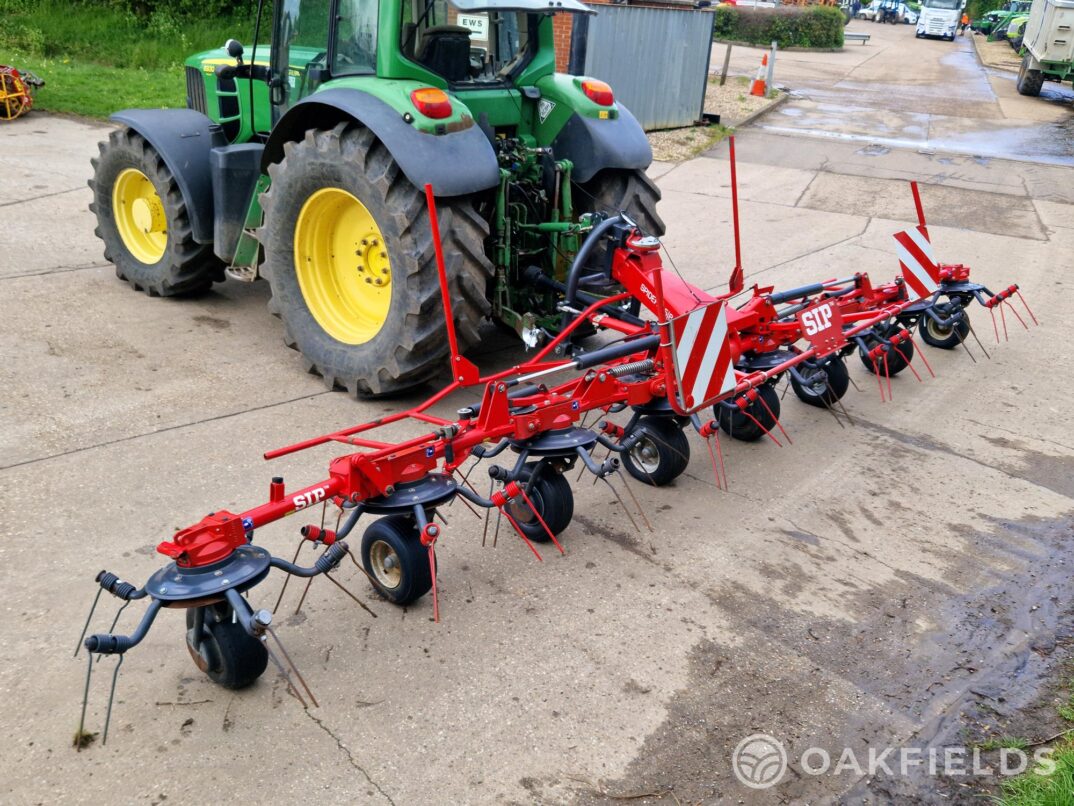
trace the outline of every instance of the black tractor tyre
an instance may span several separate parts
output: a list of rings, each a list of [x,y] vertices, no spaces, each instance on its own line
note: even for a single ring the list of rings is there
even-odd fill
[[[906,341],[893,346],[887,353],[887,366],[885,371],[883,356],[874,365],[873,360],[859,347],[858,354],[862,364],[870,373],[892,376],[899,374],[908,367],[914,356],[914,346],[912,342]],[[902,329],[902,325],[894,324],[883,330],[885,337]],[[866,337],[865,340],[870,349],[876,346],[879,342],[874,338]]]
[[[196,613],[199,609],[205,611],[201,639],[203,652],[202,661],[208,667],[202,670],[216,684],[228,689],[242,689],[254,683],[266,670],[268,663],[268,653],[261,641],[247,633],[240,623],[233,619],[233,612],[229,606],[217,604],[198,608],[188,608],[186,614],[188,649],[194,654],[190,633],[196,625]]]
[[[644,171],[639,169],[606,169],[599,172],[589,182],[574,185],[573,200],[576,215],[588,212],[601,212],[610,216],[625,211],[644,234],[659,237],[664,235],[666,228],[656,209],[661,197],[660,190]],[[592,265],[600,265],[605,249],[601,247],[593,251]]]
[[[573,518],[574,508],[573,492],[567,479],[548,464],[533,462],[523,466],[518,482],[553,535],[557,536],[567,528]],[[508,505],[508,510],[527,539],[533,542],[550,542],[550,537],[525,500],[520,497]]]
[[[374,521],[364,532],[361,544],[361,560],[375,590],[391,603],[402,606],[412,603],[427,593],[432,588],[432,575],[429,563],[428,549],[421,544],[420,533],[413,518],[403,515],[389,515]]]
[[[964,314],[963,318],[956,325],[945,327],[941,326],[927,316],[922,317],[919,326],[919,332],[923,340],[931,346],[942,349],[954,349],[967,338],[970,332],[970,323],[968,319],[968,315]]]
[[[430,220],[423,192],[407,179],[385,144],[366,128],[352,123],[342,123],[330,130],[309,130],[302,141],[285,144],[283,161],[270,166],[271,188],[260,198],[266,216],[259,237],[266,253],[263,270],[272,288],[269,310],[283,320],[285,344],[301,352],[309,371],[321,375],[328,388],[344,388],[352,395],[377,396],[401,392],[425,382],[444,368],[448,347]],[[325,188],[341,188],[365,205],[382,234],[391,268],[391,294],[388,312],[378,331],[364,343],[350,344],[337,340],[317,322],[304,299],[295,270],[295,225],[300,211],[313,194]],[[484,251],[489,225],[477,212],[469,198],[438,199],[437,211],[460,351],[479,341],[479,326],[490,310],[486,288],[494,270]]]
[[[641,418],[625,436],[629,437],[639,433],[643,436],[630,450],[621,454],[623,465],[630,475],[641,482],[656,487],[664,487],[684,472],[688,466],[690,455],[690,443],[674,418],[666,416],[650,416]]]
[[[1044,80],[1043,71],[1030,69],[1030,57],[1027,53],[1023,58],[1020,66],[1016,81],[1016,88],[1019,94],[1032,97],[1039,96]]]
[[[108,141],[99,142],[99,155],[91,159],[95,175],[87,182],[94,195],[88,209],[96,215],[97,223],[94,233],[104,243],[104,258],[115,265],[117,277],[151,296],[193,295],[206,291],[215,282],[224,281],[224,265],[214,254],[211,246],[194,242],[187,206],[175,178],[159,154],[143,137],[132,130],[124,128],[111,132]],[[135,257],[124,242],[116,223],[113,199],[116,180],[127,169],[139,170],[150,182],[160,200],[166,225],[167,242],[159,261],[147,263]]]
[[[817,389],[799,382],[792,374],[790,380],[794,392],[799,399],[808,405],[824,408],[832,406],[847,393],[850,383],[849,372],[844,361],[838,357],[831,357],[820,366],[826,377],[827,383],[825,388]]]
[[[742,411],[736,404],[727,405],[718,403],[712,408],[721,429],[731,437],[742,441],[751,442],[759,440],[775,428],[780,412],[780,399],[772,384],[765,384],[757,388],[759,399],[752,401],[747,407],[746,411]]]

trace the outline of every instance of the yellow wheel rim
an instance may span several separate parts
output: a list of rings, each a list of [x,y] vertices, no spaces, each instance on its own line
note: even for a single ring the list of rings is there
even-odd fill
[[[302,207],[295,225],[294,258],[298,283],[308,309],[322,329],[339,342],[353,345],[367,342],[379,332],[387,318],[391,300],[391,268],[386,244],[377,223],[366,207],[350,193],[338,188],[325,188],[311,195]]]
[[[119,174],[113,187],[113,213],[120,237],[129,253],[140,262],[151,265],[160,261],[167,247],[167,222],[163,204],[154,186],[144,173],[130,167]]]

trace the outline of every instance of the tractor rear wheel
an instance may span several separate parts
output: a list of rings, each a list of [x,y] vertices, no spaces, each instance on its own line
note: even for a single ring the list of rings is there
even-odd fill
[[[600,172],[588,182],[575,185],[573,199],[576,213],[601,212],[612,215],[625,211],[645,234],[660,237],[666,232],[666,226],[655,209],[661,198],[660,190],[643,170],[606,169]]]
[[[197,293],[224,279],[222,262],[213,254],[212,247],[194,242],[186,203],[173,175],[155,149],[138,134],[128,129],[112,131],[108,141],[99,143],[99,156],[91,160],[95,174],[88,182],[94,197],[89,209],[96,214],[98,224],[94,234],[104,242],[104,258],[115,265],[117,277],[152,296],[169,296],[186,293]]]
[[[310,371],[321,375],[329,388],[345,388],[353,395],[388,395],[419,385],[444,368],[448,349],[430,221],[423,193],[406,178],[386,146],[368,128],[343,122],[330,130],[310,130],[302,141],[285,145],[285,159],[269,168],[272,185],[261,201],[266,216],[260,238],[265,251],[264,270],[273,291],[269,309],[283,320],[286,344],[302,353]],[[438,200],[438,214],[460,350],[477,342],[479,325],[490,309],[485,290],[493,269],[483,250],[490,229],[467,198]]]
[[[1030,69],[1030,55],[1026,53],[1023,57],[1017,76],[1016,83],[1016,88],[1019,94],[1026,96],[1039,96],[1044,81],[1044,77],[1042,71],[1038,69]]]

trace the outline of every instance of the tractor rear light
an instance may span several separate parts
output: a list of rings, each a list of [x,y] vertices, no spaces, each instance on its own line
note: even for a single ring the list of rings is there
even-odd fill
[[[420,113],[426,117],[434,119],[443,119],[452,116],[452,108],[450,100],[446,93],[439,89],[430,87],[414,90],[410,95],[411,102]]]
[[[603,81],[591,79],[588,79],[581,82],[581,87],[585,95],[596,104],[603,106],[611,106],[614,102],[614,96],[611,87]]]

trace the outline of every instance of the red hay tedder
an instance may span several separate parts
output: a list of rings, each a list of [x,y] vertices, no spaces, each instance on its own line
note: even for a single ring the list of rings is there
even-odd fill
[[[564,551],[557,537],[571,521],[574,504],[567,473],[577,465],[619,494],[611,479],[619,477],[643,520],[645,516],[619,468],[646,485],[664,486],[686,470],[691,449],[684,430],[690,427],[704,439],[719,488],[728,485],[719,431],[741,440],[791,441],[779,420],[780,400],[773,387],[786,375],[799,399],[850,420],[841,401],[851,382],[844,358],[854,351],[876,379],[882,400],[892,396],[891,377],[907,369],[922,379],[912,360],[920,354],[913,331],[934,348],[956,349],[973,331],[965,308],[975,299],[990,310],[998,342],[997,309],[1006,335],[1006,310],[1027,326],[1010,301],[1017,295],[1029,320],[1037,322],[1014,284],[997,294],[970,280],[968,267],[936,263],[916,184],[912,184],[919,225],[895,235],[901,275],[877,286],[863,273],[783,291],[753,286],[745,300],[740,248],[733,139],[731,161],[736,263],[727,292],[714,297],[664,269],[659,243],[622,214],[597,222],[577,254],[565,283],[535,277],[560,295],[565,326],[532,359],[487,377],[458,352],[431,188],[427,190],[451,355],[452,383],[415,408],[266,453],[266,460],[333,442],[351,449],[330,461],[326,479],[290,492],[281,477],[271,479],[268,501],[239,513],[217,510],[157,546],[171,560],[139,588],[102,570],[94,608],[105,590],[124,603],[147,598],[148,609],[132,634],[87,634],[93,608],[78,643],[90,656],[78,738],[83,734],[94,654],[118,654],[104,727],[106,740],[118,672],[125,653],[143,640],[162,607],[186,609],[188,650],[198,666],[217,684],[236,689],[254,682],[272,661],[300,701],[317,702],[273,630],[271,612],[253,608],[245,595],[275,568],[297,578],[322,576],[344,588],[331,574],[348,556],[387,600],[403,606],[432,591],[434,619],[439,620],[436,548],[445,531],[437,521],[439,510],[456,499],[486,510],[483,545],[488,537],[490,511],[497,510],[497,534],[503,520],[537,559],[542,542]],[[275,556],[253,541],[257,530],[295,512],[319,506],[320,524],[302,526],[299,549],[308,542],[324,548],[309,568]],[[480,400],[461,408],[452,421],[428,413],[433,406],[466,387],[480,390]],[[510,451],[514,462],[489,465],[490,491],[483,495],[468,480],[475,466]],[[376,429],[402,420],[417,426],[413,438],[392,444],[375,438]],[[600,346],[583,352],[572,339],[582,327],[615,335]],[[345,540],[362,516],[376,516],[361,538],[359,563]],[[626,411],[632,412],[625,426],[603,421],[586,426],[592,414]],[[325,528],[329,508],[335,510],[336,529]],[[609,452],[603,461],[592,455],[599,444]]]

